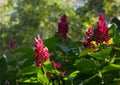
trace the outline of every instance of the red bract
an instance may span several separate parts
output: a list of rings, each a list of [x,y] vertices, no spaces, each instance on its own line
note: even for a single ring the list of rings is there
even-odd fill
[[[62,74],[60,75],[64,76],[66,73],[66,71],[64,71],[60,73]]]
[[[52,63],[55,69],[56,67],[57,69],[61,67],[61,64],[60,63],[56,63],[53,59],[52,62]]]
[[[92,37],[94,33],[92,29],[93,28],[89,28],[87,32],[86,31],[87,37]]]
[[[39,68],[43,67],[42,66],[42,62],[45,61],[49,61],[49,57],[50,55],[48,51],[47,47],[45,47],[41,38],[40,39],[40,35],[38,35],[36,41],[35,45],[35,49],[36,63]]]
[[[58,24],[58,32],[57,33],[61,36],[65,38],[67,37],[68,29],[67,17],[64,13],[64,15],[60,17],[62,18],[59,20],[61,20]]]
[[[100,14],[99,17],[99,21],[97,23],[97,28],[95,32],[95,39],[97,44],[100,44],[105,41],[106,44],[109,44],[110,36],[108,33],[109,28],[107,27],[104,15],[102,14]]]
[[[90,46],[90,47],[94,47],[95,46],[91,43],[90,43],[92,39],[92,37],[94,33],[92,29],[93,28],[89,28],[87,32],[86,31],[87,36],[87,40],[84,41],[83,44],[85,47]]]

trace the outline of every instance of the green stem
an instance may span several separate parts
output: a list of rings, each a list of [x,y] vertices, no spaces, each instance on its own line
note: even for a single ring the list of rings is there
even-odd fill
[[[72,85],[73,85],[73,80],[70,80],[71,84]]]
[[[89,78],[84,81],[83,83],[88,83],[89,81],[99,75],[98,74],[97,72],[96,74]]]
[[[41,67],[42,73],[45,74],[43,67]]]

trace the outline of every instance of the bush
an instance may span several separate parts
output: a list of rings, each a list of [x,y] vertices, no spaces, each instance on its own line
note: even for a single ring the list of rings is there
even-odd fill
[[[43,41],[39,34],[35,40],[35,47],[33,48],[25,47],[17,48],[13,39],[10,41],[11,55],[12,56],[10,59],[8,55],[6,58],[5,54],[1,59],[0,57],[0,84],[9,85],[118,85],[120,82],[120,59],[119,61],[120,53],[119,55],[120,49],[120,44],[119,46],[120,41],[120,37],[119,32],[117,35],[116,32],[116,26],[117,25],[113,24],[109,28],[106,24],[105,18],[103,14],[99,14],[99,19],[97,23],[97,28],[94,29],[90,27],[86,33],[87,35],[85,41],[79,41],[75,42],[71,39],[67,37],[68,29],[69,31],[69,26],[67,22],[67,16],[64,14],[61,18],[60,22],[58,24],[58,30],[54,36]]]

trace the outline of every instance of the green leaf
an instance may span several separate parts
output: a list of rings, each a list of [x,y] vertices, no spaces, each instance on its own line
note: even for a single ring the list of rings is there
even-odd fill
[[[12,79],[15,79],[16,77],[17,72],[18,74],[18,70],[13,69],[8,71],[7,70],[6,76]]]
[[[45,72],[45,73],[50,72],[53,70],[53,66],[51,62],[47,62],[47,61],[43,63],[43,68]]]
[[[89,69],[87,70],[91,69],[94,69],[97,65],[94,60],[89,60],[91,59],[87,60],[89,59],[84,59],[78,60],[78,58],[75,62],[75,64],[74,64],[77,68],[81,70],[84,70]]]
[[[88,53],[89,55],[97,59],[104,59],[109,58],[109,56],[111,52],[112,48],[110,47],[103,49],[98,52],[92,52]]]
[[[39,82],[45,84],[43,85],[48,85],[49,81],[47,77],[44,75],[40,73],[37,73],[37,78]]]
[[[54,36],[52,37],[45,40],[44,39],[44,44],[47,48],[48,46],[48,48],[51,52],[54,48],[54,50],[60,49],[59,48],[57,44],[57,42],[59,38],[60,37]]]
[[[23,48],[18,48],[13,51],[13,53],[25,53],[30,54],[34,54],[34,50],[30,48],[26,47],[21,47]]]
[[[16,66],[17,62],[17,60],[15,59],[13,59],[9,61],[8,64],[8,65],[12,66]]]
[[[18,62],[19,61],[31,58],[35,57],[34,54],[35,53],[23,53],[21,56],[17,57]]]
[[[70,81],[72,79],[73,80],[77,75],[80,71],[76,71],[72,72],[69,76]]]
[[[120,47],[120,35],[118,36],[117,37],[113,39],[113,41],[117,47]]]
[[[36,57],[31,57],[27,59],[26,59],[22,65],[22,67],[26,67],[34,64],[35,58]]]
[[[33,78],[25,78],[19,79],[19,83],[25,82],[23,83],[25,84],[31,84],[32,82],[32,84],[36,83],[37,85],[37,79],[32,77]],[[21,85],[21,84],[20,83],[20,85]]]
[[[88,55],[89,52],[93,52],[98,50],[98,48],[86,48],[80,52],[79,57],[82,57]]]
[[[102,70],[103,73],[107,72],[116,71],[120,71],[120,65],[114,64],[108,64],[110,65],[105,66]]]
[[[58,45],[64,53],[67,53],[71,50],[69,48],[62,44],[58,44]]]
[[[0,57],[0,80],[1,82],[4,78],[7,70],[7,62],[5,58],[6,57],[2,57],[1,59]]]
[[[112,24],[110,28],[109,29],[109,33],[111,37],[115,37],[116,29],[117,28],[116,24]]]
[[[120,78],[116,78],[112,81],[119,81],[120,83]]]
[[[101,79],[102,77],[103,76],[101,71],[99,71],[98,75]]]
[[[36,66],[30,66],[25,68],[24,68],[17,74],[22,75],[28,75],[38,73],[42,73],[41,69]]]

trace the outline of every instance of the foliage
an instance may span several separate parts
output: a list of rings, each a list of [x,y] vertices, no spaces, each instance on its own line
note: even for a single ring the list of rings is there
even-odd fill
[[[120,47],[119,42],[120,44],[119,23],[120,21],[115,17],[119,15],[118,14],[119,10],[112,10],[113,6],[116,9],[120,6],[115,4],[120,2],[116,0],[111,4],[112,0],[107,2],[108,1],[103,0],[103,3],[99,0],[94,2],[93,0],[80,0],[84,2],[83,6],[78,7],[74,10],[75,4],[70,5],[69,0],[66,0],[66,3],[62,3],[65,1],[53,0],[6,0],[4,4],[2,4],[4,8],[0,7],[4,11],[0,15],[4,15],[10,13],[10,15],[7,15],[6,19],[1,16],[1,17],[0,26],[0,40],[1,46],[0,51],[1,49],[0,56],[0,85],[30,85],[30,84],[35,85],[119,85],[120,81],[120,56],[119,51],[120,53]],[[111,22],[109,17],[114,17],[111,25],[106,32],[107,23],[103,26],[102,26],[104,30],[97,32],[101,34],[100,41],[101,40],[100,44],[98,44],[95,38],[96,34],[88,36],[90,32],[87,32],[87,38],[91,38],[89,43],[93,45],[89,45],[85,46],[83,41],[78,39],[81,39],[81,37],[86,38],[84,35],[85,34],[84,30],[88,25],[92,26],[95,34],[96,27],[97,15],[101,12],[106,13],[106,21]],[[64,35],[64,30],[56,32],[55,28],[59,25],[58,22],[62,23],[57,30],[67,28],[68,26],[64,24],[69,24],[69,30],[68,27]],[[36,39],[36,41],[32,38],[37,34],[40,34],[42,38]],[[108,43],[105,42],[105,34],[109,35]],[[65,19],[58,20],[62,14],[65,16]],[[78,0],[71,0],[77,5]],[[42,48],[41,51],[39,45],[42,41]],[[36,43],[37,41],[39,41],[37,46]],[[61,34],[66,36],[64,38]],[[47,53],[47,60],[45,57]],[[108,7],[110,4],[110,10]],[[68,17],[66,21],[66,16]],[[41,65],[39,68],[39,63]],[[115,11],[115,13],[111,12]],[[101,33],[103,32],[103,36]],[[35,42],[35,46],[33,45]],[[99,5],[96,7],[94,6]],[[101,23],[102,21],[98,22]],[[100,27],[97,28],[101,29]]]
[[[110,33],[110,39],[106,42],[110,42],[108,43],[104,43],[105,39],[99,44],[97,44],[97,41],[93,41],[95,45],[92,47],[88,45],[89,46],[84,46],[83,42],[76,42],[71,39],[67,36],[67,37],[62,36],[59,33],[54,35],[54,36],[47,39],[43,41],[42,40],[39,35],[36,39],[35,47],[35,51],[33,48],[25,47],[13,47],[15,43],[10,43],[11,49],[11,56],[12,56],[9,60],[4,54],[4,56],[0,58],[0,69],[1,67],[0,71],[0,84],[8,84],[13,85],[17,84],[22,85],[30,84],[53,85],[80,85],[78,84],[85,85],[117,85],[120,83],[119,81],[120,75],[119,77],[120,66],[119,53],[120,49],[119,42],[120,34],[116,35],[116,27],[114,23],[109,29],[108,36]],[[63,27],[64,22],[64,18],[61,22]],[[105,29],[102,31],[109,28],[98,28],[101,29]],[[60,26],[59,30],[60,29],[65,29]],[[104,19],[102,15],[102,18],[98,18],[100,19]],[[47,55],[49,51],[50,55]],[[87,36],[88,34],[90,32],[87,32]],[[101,36],[104,37],[106,36]]]

